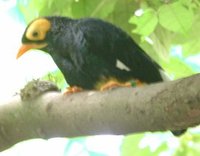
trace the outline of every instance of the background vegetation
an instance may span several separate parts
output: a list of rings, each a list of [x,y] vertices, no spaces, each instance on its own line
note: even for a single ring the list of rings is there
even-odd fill
[[[191,75],[200,71],[200,30],[200,0],[65,0],[18,0],[16,4],[23,20],[27,23],[39,16],[59,15],[68,16],[75,18],[90,17],[94,17],[109,21],[120,27],[131,35],[136,42],[157,62],[165,69],[172,79],[175,79]],[[136,134],[123,137],[120,137],[119,153],[123,156],[145,156],[149,155],[172,156],[194,156],[200,154],[200,132],[199,128],[194,128],[189,130],[186,134],[178,138],[175,137],[168,132],[164,133],[152,133]],[[64,147],[64,155],[70,155],[71,150],[78,142],[83,148],[77,153],[74,155],[82,155],[99,156],[110,155],[103,150],[99,151],[91,150],[87,148],[86,143],[88,138],[78,138],[66,141],[66,145]],[[43,78],[52,80],[58,83],[61,88],[65,87],[62,76],[57,70],[53,73],[49,73]],[[103,142],[107,142],[106,137]]]

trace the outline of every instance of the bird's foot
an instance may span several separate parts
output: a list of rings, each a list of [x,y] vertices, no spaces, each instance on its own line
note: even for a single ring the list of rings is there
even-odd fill
[[[126,82],[120,82],[113,80],[111,80],[105,83],[105,84],[100,87],[100,91],[108,90],[113,88],[120,87],[135,87],[144,85],[146,83],[144,83],[139,80],[134,80]]]
[[[137,79],[133,80],[130,81],[132,87],[138,87],[146,85],[145,84],[145,83]]]
[[[83,91],[83,89],[77,86],[70,86],[72,87],[68,87],[66,91],[63,93],[66,95],[75,93]]]
[[[112,81],[109,81],[100,87],[100,91],[108,90],[113,88],[120,87],[131,87],[131,83],[129,82],[127,82],[123,83],[111,80]]]

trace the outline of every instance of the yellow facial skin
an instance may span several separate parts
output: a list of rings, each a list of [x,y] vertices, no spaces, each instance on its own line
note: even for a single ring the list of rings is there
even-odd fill
[[[32,41],[34,42],[32,43],[22,43],[22,44],[17,54],[16,58],[18,59],[20,57],[29,50],[32,49],[39,49],[43,48],[47,46],[47,43],[35,43],[34,41],[42,41],[45,40],[47,32],[50,30],[51,26],[51,24],[47,19],[43,18],[39,18],[35,20],[30,24],[25,33],[25,38],[30,41]]]
[[[25,33],[26,38],[33,41],[37,41],[44,40],[46,36],[47,31],[50,29],[51,25],[51,24],[48,20],[43,18],[40,18],[32,22],[26,31],[26,35]]]

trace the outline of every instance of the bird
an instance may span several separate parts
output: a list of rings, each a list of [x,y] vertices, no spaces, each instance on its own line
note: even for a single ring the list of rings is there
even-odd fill
[[[19,58],[31,49],[38,49],[47,52],[53,59],[56,64],[63,74],[65,79],[69,85],[69,91],[73,92],[77,92],[81,90],[104,90],[118,86],[130,86],[134,83],[141,84],[147,84],[159,82],[168,79],[162,67],[151,58],[131,37],[131,36],[120,28],[109,22],[95,18],[84,18],[74,19],[69,17],[59,16],[45,16],[34,19],[27,27],[22,37],[22,44],[17,54],[16,58]],[[185,130],[180,130],[172,132],[176,135],[182,134]]]

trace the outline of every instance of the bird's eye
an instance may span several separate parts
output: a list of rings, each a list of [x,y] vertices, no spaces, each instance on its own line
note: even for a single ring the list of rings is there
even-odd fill
[[[37,37],[39,33],[36,31],[35,30],[32,34],[33,37]]]
[[[45,40],[47,33],[50,29],[51,25],[50,21],[46,20],[48,19],[43,18],[39,18],[39,19],[34,20],[28,27],[25,31],[25,36],[28,40],[35,41],[41,41]]]

